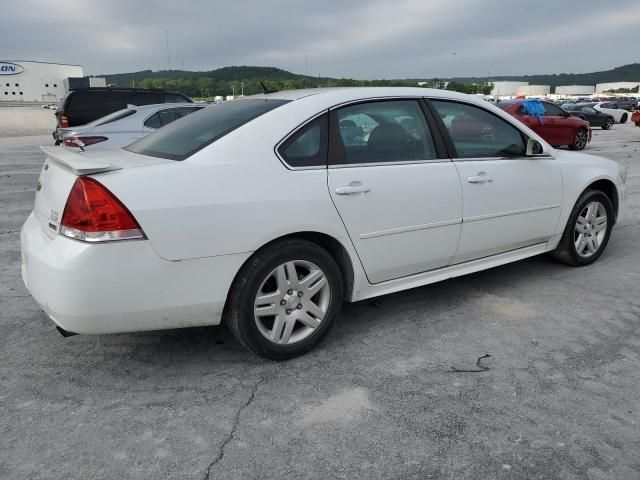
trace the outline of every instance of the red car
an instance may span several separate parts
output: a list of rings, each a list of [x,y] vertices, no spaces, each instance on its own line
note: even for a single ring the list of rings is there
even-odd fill
[[[636,126],[640,127],[640,110],[635,110],[632,115],[631,117],[631,121],[635,123]]]
[[[567,145],[572,150],[583,150],[591,140],[592,132],[588,122],[572,115],[553,104],[548,102],[540,102],[545,111],[540,118],[529,114],[529,110],[525,104],[525,99],[498,103],[498,106],[519,120],[526,125],[554,147]]]

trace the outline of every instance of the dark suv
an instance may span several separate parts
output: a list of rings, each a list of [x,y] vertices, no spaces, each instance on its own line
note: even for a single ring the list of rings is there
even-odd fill
[[[193,103],[190,99],[184,95],[179,93],[160,90],[151,90],[147,89],[98,87],[100,88],[73,89],[62,99],[56,112],[57,127],[66,128],[86,124],[111,113],[125,108],[129,105],[139,106],[144,105],[166,103]]]

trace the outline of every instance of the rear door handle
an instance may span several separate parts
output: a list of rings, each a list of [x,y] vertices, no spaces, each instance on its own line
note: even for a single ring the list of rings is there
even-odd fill
[[[335,193],[338,195],[351,195],[363,193],[368,193],[370,190],[370,188],[364,185],[359,182],[352,182],[347,186],[343,186],[335,188]]]
[[[483,183],[492,182],[493,180],[492,178],[487,176],[485,172],[481,172],[476,176],[471,176],[466,179],[470,183]]]

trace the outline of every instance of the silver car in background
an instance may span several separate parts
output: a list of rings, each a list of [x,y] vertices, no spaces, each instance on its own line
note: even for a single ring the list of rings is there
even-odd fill
[[[98,149],[107,149],[120,148],[128,145],[163,126],[207,106],[207,103],[164,103],[140,106],[130,105],[126,108],[107,115],[85,125],[66,128],[58,128],[56,132],[62,146],[73,150]]]

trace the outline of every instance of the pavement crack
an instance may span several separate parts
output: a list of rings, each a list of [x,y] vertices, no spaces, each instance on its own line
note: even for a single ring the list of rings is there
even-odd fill
[[[8,234],[19,233],[19,230],[8,230],[4,231],[0,231],[0,235]]]
[[[462,369],[452,366],[450,372],[461,373],[477,373],[486,371],[491,370],[489,366],[483,364],[483,360],[493,357],[491,354],[486,354],[479,357],[476,362],[477,368],[473,369]]]
[[[224,457],[226,446],[234,439],[236,431],[239,425],[242,413],[252,404],[255,399],[260,384],[264,382],[266,378],[260,378],[253,386],[250,394],[248,398],[240,407],[236,413],[231,430],[219,448],[218,454],[208,466],[205,472],[204,480],[210,480],[212,471],[215,467]]]

